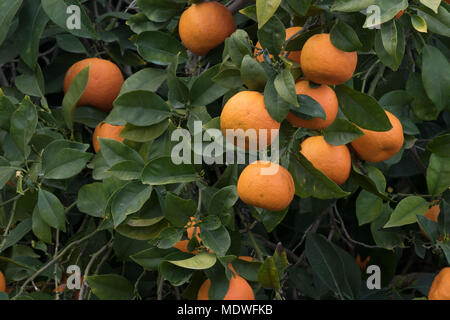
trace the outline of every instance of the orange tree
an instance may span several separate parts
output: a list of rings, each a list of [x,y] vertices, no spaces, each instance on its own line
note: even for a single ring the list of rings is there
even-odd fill
[[[448,298],[447,267],[450,261],[450,77],[449,52],[450,4],[439,0],[255,0],[205,1],[171,0],[1,0],[0,5],[0,289],[0,299],[371,299],[398,299],[427,298],[434,277],[440,270],[429,299]],[[278,133],[265,137],[269,144],[278,139],[278,155],[272,145],[267,151],[278,170],[275,175],[262,175],[260,170],[271,166],[266,162],[236,164],[228,161],[175,162],[172,155],[179,141],[172,136],[179,130],[194,137],[209,129],[256,129],[279,129]],[[81,289],[74,289],[69,266],[80,269]],[[204,150],[193,144],[186,155],[198,159]],[[250,155],[253,140],[246,136],[241,149]]]

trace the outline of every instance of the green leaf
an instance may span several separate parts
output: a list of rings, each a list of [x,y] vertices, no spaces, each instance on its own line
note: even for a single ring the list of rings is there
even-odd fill
[[[58,34],[57,36],[56,34],[56,39],[58,46],[59,47],[65,51],[72,53],[87,53],[86,49],[78,38],[71,34]]]
[[[306,241],[306,255],[313,270],[328,288],[337,293],[342,299],[344,295],[353,296],[351,288],[346,277],[347,273],[343,262],[334,245],[321,235],[317,234],[308,234]]]
[[[391,130],[392,126],[385,112],[374,98],[370,96],[355,90],[345,85],[339,85],[335,89],[339,102],[342,111],[348,119],[360,127],[366,129],[376,131],[386,131]]]
[[[434,120],[438,118],[439,112],[437,108],[433,103],[428,97],[425,91],[422,80],[421,74],[417,73],[411,73],[409,77],[406,85],[407,93],[415,99],[409,104],[415,116],[422,120]]]
[[[405,51],[405,37],[403,27],[399,24],[396,31],[397,31],[396,40],[397,44],[395,48],[391,45],[388,45],[388,47],[391,52],[388,52],[385,47],[385,43],[389,42],[389,34],[393,34],[387,32],[388,36],[384,36],[388,39],[383,42],[383,31],[376,33],[375,42],[375,50],[379,58],[383,63],[394,71],[398,70],[399,67],[403,59]]]
[[[10,128],[10,120],[12,115],[16,109],[15,105],[12,103],[10,99],[6,96],[1,88],[0,89],[0,128],[8,131]]]
[[[66,228],[65,221],[65,215],[64,208],[59,199],[53,194],[45,190],[41,189],[38,194],[37,208],[42,219],[49,225],[54,228],[61,230],[65,232]]]
[[[169,121],[163,120],[162,122],[149,126],[142,127],[133,125],[128,123],[126,124],[125,128],[121,131],[120,136],[121,137],[128,140],[140,142],[146,142],[151,141],[157,138],[163,134],[167,129],[169,125]]]
[[[358,196],[356,200],[356,213],[358,220],[359,226],[369,223],[373,221],[377,218],[381,211],[383,207],[383,200],[377,196],[363,189]]]
[[[412,25],[413,25],[414,29],[418,31],[423,33],[427,33],[427,24],[424,18],[420,17],[420,16],[415,14],[411,14],[410,16]]]
[[[100,275],[89,276],[85,278],[95,296],[102,300],[129,300],[133,297],[134,293],[134,289],[130,282],[124,277],[117,274],[104,274]]]
[[[258,30],[258,38],[262,48],[266,49],[272,54],[276,56],[280,53],[286,38],[286,33],[284,25],[278,17],[273,16],[264,26]]]
[[[280,277],[274,260],[272,257],[268,257],[263,263],[259,269],[257,279],[259,283],[261,283],[262,286],[266,288],[272,288],[276,291],[280,290],[281,285],[280,282]]]
[[[275,13],[280,5],[281,1],[282,0],[256,0],[256,9],[258,24],[258,29],[261,29],[266,23]]]
[[[28,145],[35,131],[37,124],[38,120],[37,111],[35,105],[31,101],[29,97],[25,97],[17,110],[12,114],[11,121],[10,134],[19,150],[21,151],[22,155],[26,155],[27,151]]]
[[[2,27],[0,30],[0,45],[2,44],[8,34],[9,29],[16,14],[22,4],[22,0],[4,0],[0,2],[0,24]]]
[[[379,23],[382,24],[394,18],[397,14],[399,12],[406,9],[408,6],[408,0],[374,0],[371,4],[377,5],[380,10],[380,19]],[[372,19],[370,15],[366,20],[366,21],[363,27],[366,28],[371,26],[370,24]],[[364,8],[365,10],[368,6]]]
[[[126,121],[136,126],[148,126],[160,123],[171,115],[170,109],[167,103],[160,97],[156,94],[152,92],[140,90],[135,91],[129,91],[119,96],[114,102],[114,107],[116,114]]]
[[[83,170],[93,154],[87,153],[79,150],[73,149],[65,148],[60,150],[59,150],[57,154],[51,154],[51,160],[42,164],[42,168],[44,172],[44,177],[47,179],[67,179],[73,177],[79,173]]]
[[[31,69],[34,69],[38,59],[40,40],[45,27],[48,23],[49,19],[42,7],[41,1],[31,1],[24,5],[19,15],[19,27],[16,32],[18,40],[20,57]]]
[[[370,227],[373,239],[377,245],[385,248],[391,250],[396,247],[402,247],[403,245],[402,235],[397,232],[393,232],[383,229],[383,227],[389,219],[391,215],[392,211],[388,203],[383,204],[383,209],[376,220],[371,223]]]
[[[235,89],[242,87],[244,84],[241,77],[241,73],[240,69],[234,67],[232,68],[227,68],[223,69],[217,73],[217,75],[212,78],[213,81],[217,83],[224,88]]]
[[[292,9],[294,10],[297,15],[302,16],[306,16],[312,2],[312,0],[305,0],[301,1],[295,0],[287,0],[287,2]]]
[[[137,5],[147,17],[150,20],[154,22],[164,22],[169,20],[183,9],[186,1],[180,1],[174,0],[176,1],[166,0],[138,0]]]
[[[181,53],[179,57],[181,63],[187,62],[187,52],[178,40],[167,33],[156,31],[146,31],[137,36],[136,44],[139,54],[147,61],[159,65],[169,65],[172,61],[174,57]]]
[[[288,210],[288,208],[285,209],[280,211],[275,212],[273,211],[264,210],[262,214],[262,221],[264,226],[267,231],[268,232],[272,232],[283,220],[287,214]]]
[[[315,168],[299,151],[291,156],[289,163],[289,171],[292,175],[294,180],[296,195],[302,198],[313,196],[320,199],[328,199],[339,198],[347,196],[349,193],[344,191],[320,171]]]
[[[143,161],[141,156],[133,149],[122,143],[116,140],[112,139],[98,138],[101,149],[100,151],[109,166],[112,166],[122,161],[129,160],[133,161],[139,165],[143,166]]]
[[[395,20],[392,20],[382,24],[381,29],[381,37],[383,46],[385,50],[389,55],[395,59],[396,59],[397,50],[398,42],[398,37],[397,28]]]
[[[202,243],[216,254],[220,256],[225,256],[231,244],[231,239],[227,229],[223,226],[222,226],[215,230],[209,230],[205,228],[200,225],[200,232],[202,240]]]
[[[89,215],[96,217],[101,217],[104,215],[109,196],[105,186],[103,183],[96,182],[91,184],[86,184],[81,187],[78,193],[77,202],[77,206],[80,211]]]
[[[427,184],[430,194],[436,196],[442,193],[450,188],[450,158],[439,157],[438,155],[432,154],[430,158],[429,165],[427,169],[426,176]]]
[[[154,248],[147,249],[136,253],[129,257],[146,270],[157,270],[159,265],[169,253],[174,252],[174,250],[162,249],[154,247]]]
[[[32,229],[33,233],[38,239],[42,241],[50,244],[52,241],[52,237],[51,228],[41,217],[38,210],[37,206],[36,206],[32,214]]]
[[[439,6],[437,14],[427,8],[418,9],[417,14],[425,20],[429,31],[446,37],[450,37],[450,14],[447,9],[443,6]]]
[[[197,206],[195,202],[191,199],[184,199],[177,196],[170,192],[168,192],[166,196],[165,203],[165,217],[173,226],[183,228],[189,222],[191,217],[194,216],[197,210]]]
[[[315,118],[326,119],[326,114],[323,108],[318,101],[307,95],[299,94],[297,98],[299,104],[299,108],[292,105],[290,107],[290,112],[297,116],[301,118],[310,119]]]
[[[267,110],[270,116],[276,121],[281,123],[285,119],[289,112],[290,108],[290,104],[282,98],[278,93],[275,87],[274,83],[274,79],[269,79],[266,84],[264,91],[264,102]]]
[[[6,241],[2,244],[4,245],[0,245],[0,252],[2,252],[8,248],[15,245],[17,243],[27,234],[31,231],[32,227],[32,222],[30,218],[27,218],[19,223],[13,230],[11,230],[7,236]]]
[[[331,8],[331,11],[352,12],[358,12],[366,9],[371,5],[372,5],[377,1],[375,0],[335,0]]]
[[[190,91],[190,102],[191,106],[204,106],[209,104],[213,102],[223,96],[229,89],[221,86],[217,83],[213,81],[213,79],[219,71],[220,65],[216,65],[202,73],[194,82]]]
[[[427,236],[434,242],[438,239],[440,235],[439,236],[438,224],[435,222],[422,215],[417,215],[416,217],[419,225]]]
[[[187,282],[191,278],[193,271],[192,269],[188,269],[177,266],[167,261],[163,261],[159,266],[158,270],[160,274],[174,286],[179,286]],[[169,259],[171,257],[166,257]]]
[[[0,189],[2,189],[5,185],[11,178],[16,171],[16,168],[7,166],[0,166]]]
[[[143,171],[142,175],[142,179],[143,183],[153,185],[167,184],[176,183],[185,183],[195,181],[197,178],[197,174],[195,169],[193,165],[189,164],[183,164],[177,165],[172,162],[171,157],[165,156],[151,160],[146,166]]]
[[[209,202],[208,208],[208,212],[211,214],[220,216],[228,212],[232,208],[239,198],[237,193],[237,189],[235,185],[231,185],[223,188],[214,193],[214,194]]]
[[[432,10],[436,13],[438,13],[438,7],[440,6],[441,2],[441,0],[420,0],[420,4],[421,3]]]
[[[142,170],[142,166],[131,160],[126,160],[117,163],[110,167],[106,172],[111,174],[112,176],[116,177],[121,180],[132,180],[139,179],[141,175]]]
[[[295,81],[291,73],[287,69],[283,69],[276,77],[274,81],[274,85],[277,92],[280,96],[283,99],[287,102],[293,105],[298,107],[299,103],[297,97],[295,86]]]
[[[333,45],[342,51],[351,52],[355,51],[363,46],[358,37],[358,36],[351,26],[344,22],[340,20],[338,20],[331,30],[330,33],[330,39]]]
[[[349,121],[341,118],[337,118],[329,127],[324,130],[324,137],[328,144],[335,145],[335,146],[347,144],[364,134],[359,128]]]
[[[97,39],[97,35],[92,23],[84,8],[78,0],[41,0],[42,6],[46,14],[55,24],[67,31],[78,37],[84,38]],[[69,5],[72,9],[74,5],[78,8],[77,11],[69,10]],[[76,22],[80,18],[80,25],[78,26]]]
[[[450,64],[442,52],[438,49],[430,45],[426,45],[423,50],[422,69],[422,78],[424,87],[427,95],[440,111],[450,106],[450,89]]]
[[[127,78],[122,86],[119,96],[128,92],[133,91],[145,91],[156,92],[160,87],[166,79],[167,72],[163,69],[146,68],[139,71]]]
[[[202,270],[211,268],[216,262],[216,256],[212,254],[204,252],[202,252],[190,258],[182,260],[177,260],[167,261],[170,263],[183,268],[195,270]]]
[[[429,204],[426,200],[420,197],[416,196],[409,196],[406,198],[402,199],[394,210],[388,222],[384,226],[384,228],[396,227],[414,223],[417,222],[416,215],[425,215],[428,209]]]
[[[104,120],[107,114],[107,113],[104,112],[94,107],[86,106],[80,106],[75,108],[73,117],[73,121],[79,123],[83,124],[91,128],[95,129],[98,124]]]
[[[76,107],[78,102],[82,96],[87,86],[89,77],[89,72],[90,66],[87,66],[76,75],[64,97],[62,104],[63,108],[63,114],[65,122],[69,129],[73,130],[73,122],[74,110]]]
[[[240,72],[242,79],[244,83],[248,89],[257,91],[262,90],[265,86],[268,80],[267,74],[262,66],[250,56],[246,55],[242,61]]]
[[[120,224],[125,220],[126,216],[136,212],[140,210],[148,199],[150,198],[153,188],[150,186],[143,185],[141,182],[130,182],[122,188],[116,192],[112,200],[111,205],[111,213],[113,217],[114,221],[114,226],[118,226]]]
[[[436,137],[431,141],[427,144],[427,149],[431,152],[435,154],[440,157],[450,157],[450,134],[445,134]]]

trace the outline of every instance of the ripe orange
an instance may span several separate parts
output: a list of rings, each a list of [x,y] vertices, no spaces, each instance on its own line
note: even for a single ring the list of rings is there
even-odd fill
[[[431,207],[429,208],[424,216],[430,220],[431,220],[437,223],[440,212],[440,207],[438,202]],[[421,232],[424,236],[426,238],[429,240],[429,238],[428,236],[421,227],[419,227]],[[442,237],[439,239],[440,240]]]
[[[405,10],[402,10],[398,12],[395,17],[396,20],[400,19],[403,14],[404,14]]]
[[[287,58],[295,62],[296,63],[300,64],[300,61],[301,51],[291,51],[288,56]],[[303,28],[298,26],[296,27],[291,27],[286,29],[286,41],[292,37],[293,35],[302,29]],[[260,42],[258,41],[256,45],[256,47],[254,51],[255,55],[262,49]],[[260,62],[264,62],[264,58],[262,54],[256,55],[256,59]]]
[[[188,253],[196,254],[197,252],[196,250],[192,251],[192,252],[188,250],[188,246],[189,240],[180,240],[174,245],[173,246],[173,247],[178,249],[179,250]]]
[[[311,87],[309,81],[305,80],[301,80],[296,83],[296,93],[298,94],[307,95],[317,101],[323,108],[326,114],[326,119],[316,118],[308,120],[300,118],[291,113],[288,114],[287,119],[293,126],[319,130],[320,129],[324,129],[330,126],[336,118],[338,111],[338,100],[334,91],[327,85],[321,85],[315,88]]]
[[[235,137],[226,137],[235,144],[243,148],[244,146],[238,141],[245,141],[245,148],[252,150],[259,149],[259,143],[269,146],[276,136],[272,136],[271,129],[279,130],[281,124],[271,118],[265,106],[264,97],[260,92],[254,91],[241,91],[229,99],[223,109],[220,118],[221,129],[224,135],[227,135],[227,129],[232,129],[234,130],[241,129],[245,132],[234,131]],[[247,130],[255,134],[252,136],[244,136]],[[267,131],[259,131],[264,128]],[[265,138],[266,143],[263,142]]]
[[[229,283],[229,288],[223,300],[255,300],[255,298],[253,290],[246,280],[238,275],[234,271]],[[209,300],[208,294],[211,282],[208,278],[201,286],[198,293],[197,300]]]
[[[352,78],[357,64],[357,52],[344,52],[334,46],[331,41],[329,34],[316,34],[307,40],[302,49],[301,58],[301,67],[304,74],[309,80],[319,84],[337,85],[345,82]]]
[[[301,143],[301,148],[300,152],[312,163],[315,168],[319,170],[338,185],[345,183],[349,177],[351,169],[351,157],[350,152],[346,145],[334,146],[327,143],[323,136],[314,136],[306,139]]]
[[[428,300],[450,300],[450,267],[447,267],[442,269],[434,279],[431,287],[428,294]]]
[[[381,162],[389,159],[399,152],[403,145],[404,139],[402,126],[399,120],[394,115],[387,111],[385,111],[393,128],[388,131],[378,132],[360,128],[365,134],[351,142],[352,147],[354,148],[360,159],[370,162]]]
[[[80,61],[72,65],[66,73],[64,81],[64,91],[66,94],[73,80],[80,71],[89,65],[90,67],[88,83],[84,92],[81,98],[78,102],[78,105],[89,105],[104,111],[110,111],[113,107],[113,102],[117,97],[120,91],[124,81],[124,79],[120,69],[113,63],[107,60],[96,58],[89,58]]]
[[[359,254],[358,254],[356,258],[356,262],[358,266],[359,266],[361,270],[365,270],[367,267],[367,265],[371,258],[372,257],[368,256],[363,260],[365,261],[361,261],[361,258]]]
[[[100,122],[97,126],[94,131],[93,138],[93,146],[96,153],[100,150],[100,144],[98,140],[98,137],[102,138],[115,139],[113,140],[123,141],[124,139],[120,137],[119,136],[121,131],[123,130],[124,126],[114,126],[104,122]]]
[[[255,161],[246,167],[242,172],[238,180],[237,187],[238,194],[241,200],[247,204],[272,211],[279,211],[284,209],[289,206],[294,197],[295,191],[294,181],[288,170],[277,164],[267,161]]]
[[[2,272],[0,270],[0,292],[4,292],[6,289],[6,283],[5,278]]]
[[[214,1],[194,4],[182,13],[179,23],[179,35],[185,47],[195,54],[202,56],[206,55],[209,51],[217,47],[237,29],[231,13],[224,4]]]

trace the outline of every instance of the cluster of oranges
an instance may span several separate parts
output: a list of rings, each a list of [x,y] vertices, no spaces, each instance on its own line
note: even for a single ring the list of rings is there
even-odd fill
[[[213,254],[213,252],[202,245],[202,240],[200,236],[199,226],[195,217],[191,217],[190,221],[185,226],[188,240],[180,240],[173,246],[179,250],[187,253],[196,254],[200,251],[207,251]],[[224,300],[255,300],[254,293],[249,283],[244,278],[239,275],[230,263],[228,266],[232,273],[232,276],[229,283],[229,287],[224,297]],[[197,296],[198,300],[209,300],[208,295],[211,282],[208,278],[201,286]],[[198,245],[199,243],[199,251],[195,250],[190,251],[188,247],[190,241],[194,236]],[[251,262],[253,258],[246,256],[240,256],[239,259]]]
[[[329,34],[324,33],[315,35],[308,39],[301,50],[289,52],[287,57],[301,66],[304,76],[296,82],[295,88],[298,95],[306,95],[318,102],[325,112],[325,119],[318,118],[304,119],[293,113],[287,114],[287,120],[293,127],[320,130],[328,128],[337,118],[339,101],[331,86],[342,84],[352,78],[357,64],[357,52],[343,52],[332,44]],[[264,161],[256,161],[247,166],[242,172],[238,181],[237,188],[240,199],[247,204],[272,211],[279,211],[288,207],[294,197],[295,189],[293,178],[288,170],[275,163]],[[205,55],[225,41],[236,29],[232,14],[225,6],[215,1],[194,4],[184,11],[179,22],[179,34],[184,46],[197,55]],[[90,72],[87,85],[78,105],[89,105],[106,112],[110,111],[124,81],[121,71],[116,65],[109,61],[96,58],[91,58],[77,62],[68,70],[64,82],[64,89],[66,93],[79,71],[90,65]],[[229,129],[255,130],[259,139],[259,131],[264,129],[267,134],[266,139],[269,146],[275,137],[271,135],[273,129],[280,129],[280,124],[269,115],[264,100],[264,96],[260,92],[247,90],[239,92],[230,98],[223,108],[220,119],[221,128],[224,133]],[[349,147],[345,145],[334,146],[326,142],[322,134],[306,138],[302,143],[299,152],[319,170],[338,185],[345,183],[350,175],[352,158]],[[372,162],[380,162],[392,158],[402,147],[404,140],[402,124],[394,115],[385,111],[393,128],[388,131],[378,132],[360,128],[365,134],[351,142],[351,146],[361,160]],[[230,264],[233,275],[225,299],[254,299],[253,291],[247,281],[238,275]],[[100,148],[98,137],[124,141],[119,135],[125,126],[116,126],[100,122],[93,133],[93,146],[96,153]],[[174,247],[182,251],[197,254],[188,250],[188,242],[195,236],[201,245],[201,239],[194,219],[186,227],[188,239],[179,241]],[[438,283],[449,283],[450,271],[444,269],[436,279],[430,292],[430,298],[444,295]],[[207,299],[210,281],[206,279],[198,293],[198,299]],[[286,41],[302,29],[301,27],[286,28]],[[259,42],[255,45],[255,59],[262,63],[263,57],[259,54],[262,48]],[[436,221],[439,211],[432,207],[426,217]],[[249,149],[251,144],[246,139],[244,148]],[[263,170],[273,170],[273,174],[264,174]],[[0,272],[0,292],[2,283],[2,276]],[[246,261],[252,258],[240,257]]]

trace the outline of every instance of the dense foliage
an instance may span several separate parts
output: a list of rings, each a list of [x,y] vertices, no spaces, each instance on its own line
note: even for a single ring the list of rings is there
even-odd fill
[[[0,292],[0,299],[196,299],[199,288],[207,277],[211,280],[210,298],[222,299],[228,290],[229,264],[253,287],[256,299],[409,299],[426,297],[434,275],[450,263],[450,66],[449,62],[450,4],[439,0],[289,0],[223,1],[233,14],[237,29],[225,42],[201,57],[184,48],[177,29],[181,13],[191,4],[186,0],[4,0],[0,1],[0,255],[0,269],[6,277],[7,293]],[[203,121],[203,130],[220,127],[220,112],[229,98],[242,89],[263,92],[267,110],[273,119],[280,122],[280,164],[291,172],[295,186],[295,198],[286,210],[271,212],[242,203],[235,187],[245,164],[174,164],[169,156],[178,141],[171,141],[171,132],[180,127],[194,134],[194,121]],[[324,112],[311,101],[295,94],[295,80],[303,76],[300,65],[286,58],[283,52],[300,50],[308,38],[319,33],[330,33],[332,44],[344,52],[358,51],[357,69],[350,81],[333,87],[339,99],[339,113],[333,125],[321,131],[293,127],[284,119],[298,101],[305,117],[322,117]],[[350,178],[339,186],[298,154],[300,142],[309,135],[323,135],[330,145],[346,145],[363,134],[360,128],[383,131],[391,129],[382,109],[390,111],[401,121],[405,139],[401,151],[385,162],[367,163],[353,154]],[[118,64],[126,80],[110,114],[90,106],[76,106],[88,82],[89,68],[80,72],[64,96],[63,79],[71,64],[89,57],[100,57]],[[123,142],[100,138],[101,151],[94,153],[91,136],[98,123],[102,121],[115,125],[124,125]],[[66,288],[67,266],[78,265],[85,280],[80,291]],[[195,215],[200,238],[190,236],[188,247],[195,255],[172,247],[187,236],[185,226]],[[366,284],[369,265],[380,266],[382,288],[370,290]],[[69,5],[77,5],[81,10],[81,28],[68,28]],[[381,27],[370,27],[371,18],[366,9],[371,5],[379,6]],[[437,222],[424,217],[430,206],[441,206]],[[303,26],[302,30],[285,41],[285,27]],[[253,256],[252,262],[235,259],[239,256]],[[262,48],[254,50],[258,40]]]

